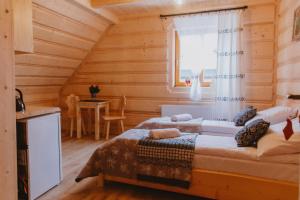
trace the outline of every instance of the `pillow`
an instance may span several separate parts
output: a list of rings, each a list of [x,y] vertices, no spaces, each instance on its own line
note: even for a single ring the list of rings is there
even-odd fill
[[[235,124],[235,126],[244,126],[246,122],[254,117],[255,117],[257,109],[256,109],[251,106],[250,106],[237,113],[233,120]]]
[[[295,118],[297,111],[298,110],[289,107],[283,106],[277,106],[261,111],[257,112],[257,114],[253,119],[248,121],[246,124],[246,125],[257,119],[262,119],[268,122],[270,122],[271,125],[274,124],[278,123],[283,122],[288,118],[290,117]]]
[[[261,119],[258,119],[250,123],[241,130],[236,134],[235,139],[237,142],[238,147],[245,147],[252,146],[256,147],[257,145],[258,140],[266,133],[270,125],[270,123],[265,121]]]
[[[287,122],[282,122],[277,124],[271,125],[267,134],[260,139],[257,146],[257,152],[259,157],[265,156],[276,155],[289,154],[300,153],[300,126],[297,118],[292,120],[293,132],[295,133],[288,139],[290,140],[286,140],[284,135],[283,130],[287,124]]]
[[[193,118],[191,114],[177,114],[179,115],[175,115],[171,116],[171,121],[173,122],[188,121],[192,120]]]

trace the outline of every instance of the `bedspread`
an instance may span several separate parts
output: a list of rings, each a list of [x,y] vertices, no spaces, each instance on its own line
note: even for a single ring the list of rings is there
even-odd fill
[[[114,176],[137,179],[138,172],[146,171],[147,167],[144,163],[139,163],[137,156],[138,144],[140,140],[148,136],[149,130],[139,129],[131,129],[118,136],[113,139],[102,144],[96,149],[87,163],[76,178],[76,182],[78,182],[85,178],[90,177],[96,176],[101,173]],[[187,174],[188,170],[184,171],[179,171],[178,172],[179,168],[175,168],[172,170],[166,170],[170,173],[161,176],[164,178],[168,178],[173,177],[179,180],[190,181],[190,175]],[[166,169],[166,167],[160,166],[154,166],[155,168],[151,170],[155,170],[159,174],[164,171],[168,168],[171,169],[168,165]],[[195,141],[196,135],[192,134],[194,138]],[[187,137],[183,133],[183,138]],[[190,140],[191,136],[187,136]]]
[[[150,181],[187,188],[188,188],[190,184],[192,167],[192,162],[194,157],[195,147],[195,142],[198,134],[183,134],[182,136],[174,138],[155,140],[148,137],[141,139],[138,144],[137,158],[138,160],[138,179],[143,180]]]

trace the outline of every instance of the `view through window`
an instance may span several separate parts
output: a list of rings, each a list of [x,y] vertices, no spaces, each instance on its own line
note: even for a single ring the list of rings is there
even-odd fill
[[[185,31],[187,32],[176,32],[176,76],[176,86],[185,86],[190,85],[192,77],[195,76],[200,75],[200,81],[203,83],[207,83],[211,82],[216,73],[217,61],[217,51],[218,37],[218,33],[214,32],[200,32],[195,31],[191,32]]]

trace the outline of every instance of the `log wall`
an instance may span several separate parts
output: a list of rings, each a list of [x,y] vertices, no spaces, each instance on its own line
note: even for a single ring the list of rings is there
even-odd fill
[[[277,80],[277,104],[299,104],[299,101],[287,101],[286,96],[289,94],[300,94],[300,58],[300,41],[292,41],[293,30],[294,16],[295,9],[300,6],[300,1],[296,0],[283,0],[279,2],[278,11],[278,57]]]
[[[176,104],[195,103],[190,101],[188,91],[172,92],[169,87],[171,81],[169,75],[171,72],[168,67],[168,62],[171,62],[168,56],[168,47],[167,42],[168,32],[163,20],[157,16],[136,17],[124,19],[117,25],[112,26],[110,30],[97,44],[95,48],[88,56],[85,63],[81,66],[64,87],[61,94],[62,100],[70,93],[74,93],[78,95],[82,98],[87,98],[89,95],[88,88],[91,83],[99,84],[102,90],[100,94],[101,97],[111,100],[111,109],[116,110],[120,95],[126,95],[128,99],[126,127],[131,128],[147,118],[160,115],[160,105],[165,104]],[[251,4],[245,12],[244,23],[245,28],[243,41],[245,46],[244,64],[247,78],[246,89],[247,104],[254,105],[260,109],[269,107],[274,105],[275,89],[275,48],[276,44],[275,33],[275,20],[276,2],[265,1],[261,1],[256,4]]]
[[[16,65],[16,86],[24,92],[25,103],[29,104],[58,105],[59,93],[61,88],[93,47],[110,24],[110,22],[93,12],[69,0],[52,1],[46,0],[33,0],[33,9],[32,7],[33,22],[34,54],[17,54],[15,59]]]

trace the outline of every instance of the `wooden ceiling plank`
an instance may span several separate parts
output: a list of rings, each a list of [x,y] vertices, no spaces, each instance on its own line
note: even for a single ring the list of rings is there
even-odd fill
[[[137,2],[142,0],[91,0],[91,5],[94,7],[100,7],[110,5],[123,4]]]
[[[117,24],[119,23],[119,19],[116,15],[109,11],[105,9],[101,8],[96,8],[96,6],[92,6],[93,1],[90,2],[90,0],[69,0],[70,2],[77,3],[77,5],[78,5],[87,9],[99,15],[109,21],[113,24]]]

